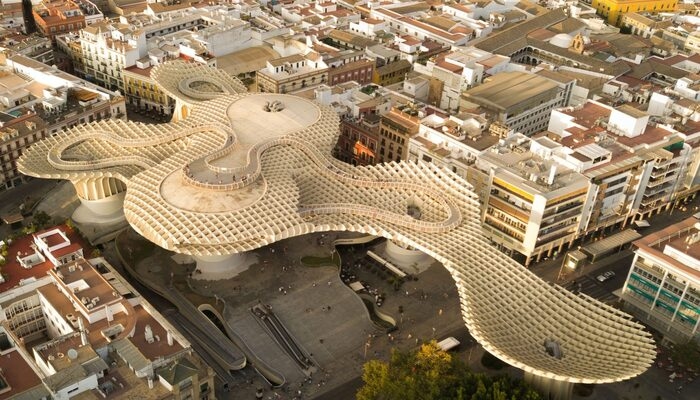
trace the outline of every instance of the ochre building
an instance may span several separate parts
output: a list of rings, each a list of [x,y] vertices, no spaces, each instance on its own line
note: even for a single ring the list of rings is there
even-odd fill
[[[592,0],[591,6],[596,9],[598,14],[604,17],[608,23],[615,25],[619,25],[624,14],[630,12],[640,12],[653,13],[675,11],[678,4],[678,0]]]

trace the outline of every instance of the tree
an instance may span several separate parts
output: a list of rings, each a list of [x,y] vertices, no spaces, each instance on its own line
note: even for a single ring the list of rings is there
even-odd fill
[[[46,212],[42,211],[39,211],[34,214],[33,219],[33,223],[37,228],[38,229],[42,229],[48,225],[52,220],[51,218]]]
[[[363,380],[365,384],[358,392],[356,398],[360,400],[387,400],[391,399],[422,400],[454,399],[461,400],[489,400],[504,399],[540,400],[541,396],[522,382],[503,376],[490,378],[480,374],[473,374],[462,361],[441,350],[434,340],[421,346],[416,352],[403,352],[394,350],[388,363],[378,360],[371,360],[363,366]]]
[[[685,343],[675,345],[672,352],[672,359],[677,362],[682,363],[686,367],[696,370],[700,370],[700,345],[696,341],[692,339]]]
[[[629,26],[624,26],[620,27],[620,33],[623,34],[631,34],[632,32],[632,28]]]

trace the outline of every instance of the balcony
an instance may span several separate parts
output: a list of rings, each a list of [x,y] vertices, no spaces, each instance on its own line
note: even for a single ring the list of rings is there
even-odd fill
[[[557,223],[565,221],[572,218],[578,217],[581,213],[580,207],[576,208],[571,210],[567,212],[560,214],[556,214],[543,220],[540,226],[542,230],[542,228],[548,227]]]
[[[654,205],[656,203],[664,199],[664,198],[668,197],[668,193],[662,192],[663,193],[655,192],[653,193],[645,193],[641,202],[641,205],[646,206]]]
[[[580,201],[575,201],[567,204],[554,207],[547,208],[543,215],[543,220],[549,217],[566,211],[575,208],[580,207],[584,204]]]
[[[485,221],[485,227],[490,229],[492,231],[496,231],[503,239],[507,238],[510,242],[514,241],[521,245],[524,238],[524,236],[519,235],[506,224],[504,224],[499,221],[494,219]],[[490,224],[491,220],[499,223],[497,224]]]
[[[675,174],[669,174],[659,178],[654,178],[650,179],[647,185],[648,188],[652,188],[671,181],[675,180],[676,176]]]
[[[515,231],[523,236],[525,233],[524,229],[521,228],[510,223],[511,222],[504,218],[500,218],[495,215],[489,214],[487,212],[486,217],[489,222],[494,222],[498,225],[511,230]]]
[[[663,277],[663,273],[659,274],[659,272],[654,270],[651,266],[643,262],[640,262],[640,258],[638,258],[636,263],[635,263],[633,267],[637,268],[641,271],[645,272],[651,276],[655,277],[657,279],[661,280]],[[645,279],[649,280],[653,282],[651,279],[641,276]],[[654,282],[654,284],[659,284],[655,282]]]
[[[575,231],[571,230],[572,225],[566,225],[558,229],[543,235],[540,235],[537,240],[537,245],[538,247],[550,242],[569,236],[575,235]]]
[[[487,202],[496,208],[504,211],[508,214],[519,216],[522,220],[529,220],[529,217],[531,210],[523,207],[508,199],[503,197],[499,196],[499,192],[494,194],[493,191]]]

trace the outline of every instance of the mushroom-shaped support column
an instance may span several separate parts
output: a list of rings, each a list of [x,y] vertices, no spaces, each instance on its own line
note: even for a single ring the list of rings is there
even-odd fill
[[[572,398],[573,394],[574,383],[569,381],[563,381],[548,377],[533,374],[529,372],[525,372],[524,376],[524,380],[533,387],[545,395],[545,397],[554,400],[569,400]]]
[[[385,251],[387,256],[396,264],[402,267],[407,267],[417,263],[422,263],[431,258],[424,253],[409,246],[398,243],[392,240],[387,240]]]
[[[246,252],[241,253],[228,254],[220,255],[194,256],[196,263],[196,269],[193,278],[198,279],[210,280],[227,279],[235,276],[248,269],[251,264],[256,261],[254,257]]]
[[[85,178],[73,182],[74,187],[81,204],[73,213],[72,218],[77,224],[90,225],[113,224],[125,221],[123,210],[124,199],[126,192],[126,187],[124,183],[116,178],[108,177],[99,177],[95,178]]]

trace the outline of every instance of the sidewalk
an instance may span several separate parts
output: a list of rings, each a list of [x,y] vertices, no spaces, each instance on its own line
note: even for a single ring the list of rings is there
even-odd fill
[[[630,249],[626,249],[618,253],[614,253],[599,260],[591,264],[585,266],[578,271],[569,271],[565,268],[561,269],[564,258],[567,251],[565,251],[555,257],[532,265],[530,269],[535,275],[548,282],[556,283],[563,286],[572,280],[584,275],[600,270],[609,266],[623,258],[628,257],[634,252]],[[636,230],[643,235],[647,235],[667,227],[690,217],[700,209],[700,196],[688,204],[664,213],[655,215],[647,220],[652,226],[645,228],[637,228],[633,226],[626,227]],[[589,240],[580,244],[583,246],[593,242]],[[562,270],[562,277],[559,277],[560,270]],[[684,206],[687,211],[681,211]],[[617,233],[617,231],[609,233],[612,234]]]

